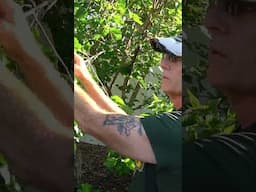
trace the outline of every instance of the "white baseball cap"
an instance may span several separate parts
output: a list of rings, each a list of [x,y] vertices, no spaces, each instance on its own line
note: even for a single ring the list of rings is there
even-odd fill
[[[159,52],[165,53],[173,55],[180,57],[182,57],[182,36],[181,34],[174,37],[162,38],[155,38],[150,40],[151,45],[153,49]]]

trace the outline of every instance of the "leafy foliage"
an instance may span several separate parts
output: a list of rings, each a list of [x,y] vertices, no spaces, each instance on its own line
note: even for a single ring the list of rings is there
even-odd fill
[[[188,25],[197,25],[201,23],[202,23],[204,15],[207,9],[208,3],[208,1],[202,0],[183,0],[182,5],[183,3],[183,24],[187,26]]]
[[[103,191],[93,188],[93,186],[87,183],[83,183],[85,184],[81,184],[78,189],[77,192],[101,192]]]
[[[105,160],[104,164],[109,171],[114,173],[115,174],[119,175],[117,176],[127,175],[133,172],[136,168],[136,162],[128,158],[124,158],[117,153],[113,151],[110,151],[107,156],[106,160]]]
[[[93,1],[75,0],[75,50],[84,53],[86,58],[102,53],[104,53],[94,60],[93,65],[96,69],[97,73],[109,95],[112,96],[114,89],[119,89],[121,97],[127,105],[134,109],[137,98],[141,89],[145,89],[150,90],[153,85],[145,80],[147,75],[152,74],[157,80],[158,78],[154,71],[152,71],[152,67],[158,65],[160,58],[151,48],[149,43],[149,39],[156,36],[170,36],[176,34],[181,31],[181,1],[123,1],[125,0],[109,1],[105,0],[99,1]],[[142,105],[147,105],[151,102],[149,100]],[[156,89],[159,89],[159,81]],[[148,98],[152,98],[150,95]]]
[[[221,111],[219,108],[223,98],[215,99],[209,99],[206,103],[202,104],[188,89],[188,96],[190,101],[190,105],[189,105],[187,110],[183,114],[183,119],[182,123],[185,128],[185,141],[192,141],[201,138],[205,138],[215,134],[223,133],[230,134],[235,128],[235,114],[231,112],[228,108]],[[224,110],[228,110],[227,112]]]

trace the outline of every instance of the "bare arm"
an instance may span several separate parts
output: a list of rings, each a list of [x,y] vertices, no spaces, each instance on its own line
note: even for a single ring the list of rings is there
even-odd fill
[[[72,191],[73,187],[73,135],[71,127],[66,127],[54,118],[52,114],[44,104],[21,82],[10,72],[6,69],[0,61],[0,115],[1,119],[0,124],[0,151],[4,154],[8,161],[8,166],[14,175],[24,182],[49,192],[55,192]]]
[[[89,96],[96,102],[98,106],[105,110],[109,112],[116,112],[122,114],[126,114],[122,109],[118,107],[116,103],[115,103],[106,95],[105,94],[96,82],[95,82],[85,66],[84,61],[79,55],[75,54],[74,58],[75,66],[75,74],[79,79],[84,86]]]
[[[24,75],[26,82],[29,87],[47,106],[53,113],[57,119],[67,126],[71,126],[73,121],[73,94],[71,88],[67,84],[64,79],[61,78],[59,73],[55,70],[53,65],[47,57],[43,54],[34,38],[23,13],[20,7],[12,1],[2,0],[0,2],[0,43],[4,48],[9,57],[18,63]]]
[[[150,143],[142,125],[139,118],[118,113],[114,112],[113,113],[104,111],[102,111],[92,99],[79,87],[75,85],[75,117],[78,121],[81,128],[89,134],[94,136],[118,152],[124,155],[140,161],[151,163],[156,163],[155,156]]]

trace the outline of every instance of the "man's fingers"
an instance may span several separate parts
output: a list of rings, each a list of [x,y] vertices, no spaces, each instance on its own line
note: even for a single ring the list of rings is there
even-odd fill
[[[75,65],[74,68],[74,72],[76,76],[81,72],[81,68],[79,66]]]
[[[10,42],[14,40],[10,38],[12,38],[11,35],[13,32],[13,25],[9,22],[5,20],[1,20],[0,18],[0,44],[5,50],[6,51],[8,52],[10,48]]]
[[[81,58],[78,54],[74,53],[74,64],[78,64],[79,66],[81,59]]]
[[[80,65],[80,66],[84,65],[84,60],[81,56],[76,53],[74,53],[74,64],[76,65]]]
[[[5,20],[1,19],[0,20],[0,34],[2,35],[7,32],[10,32],[11,28],[11,24]]]
[[[74,69],[74,73],[77,78],[80,79],[83,77],[83,74],[81,69],[80,66],[76,66],[75,64]]]
[[[7,20],[5,21],[13,22],[14,20],[13,15],[15,7],[16,6],[18,5],[12,0],[1,0],[0,3],[0,19]]]
[[[8,43],[10,39],[10,34],[11,34],[13,29],[13,25],[5,20],[0,19],[0,45],[4,46],[5,49],[7,45],[8,47]]]

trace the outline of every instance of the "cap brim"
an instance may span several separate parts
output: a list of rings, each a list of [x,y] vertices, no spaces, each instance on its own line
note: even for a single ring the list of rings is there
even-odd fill
[[[154,38],[156,39],[151,39],[151,41],[150,42],[153,49],[159,52],[170,54],[172,54],[176,56],[181,57],[182,55],[182,42],[177,41],[173,38]]]

